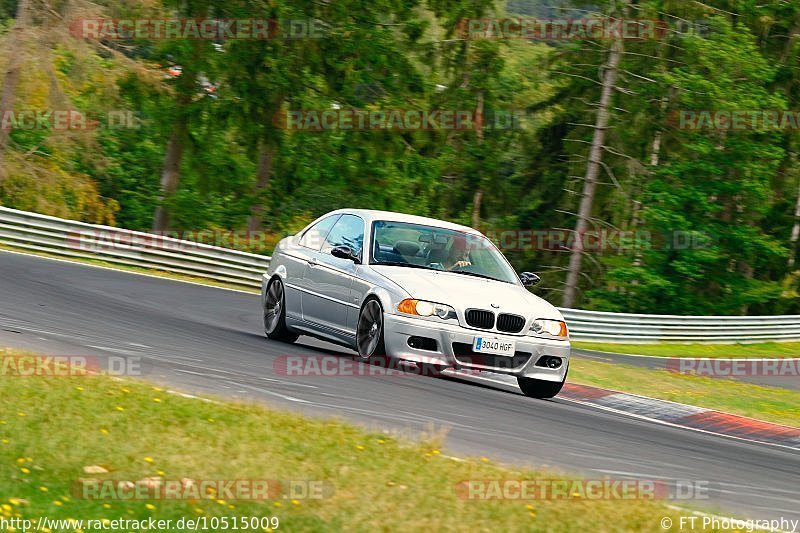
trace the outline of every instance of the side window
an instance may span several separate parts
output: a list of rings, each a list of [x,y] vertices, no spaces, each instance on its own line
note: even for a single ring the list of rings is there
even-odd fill
[[[331,229],[340,216],[339,213],[325,218],[318,222],[306,231],[299,243],[301,246],[315,250],[319,250],[323,244]]]
[[[360,254],[363,246],[364,236],[364,223],[362,219],[356,216],[344,214],[338,221],[328,235],[322,250],[323,253],[329,252],[332,248],[337,246],[346,245],[350,247],[356,255]]]

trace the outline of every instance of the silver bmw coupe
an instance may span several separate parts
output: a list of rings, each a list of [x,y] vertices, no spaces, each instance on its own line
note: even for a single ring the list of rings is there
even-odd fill
[[[386,357],[405,360],[436,372],[449,368],[497,372],[516,376],[523,394],[541,399],[555,396],[564,384],[568,370],[570,347],[565,319],[555,307],[525,289],[539,282],[538,276],[525,272],[518,275],[490,240],[472,228],[429,218],[375,210],[343,209],[321,216],[298,234],[284,239],[278,244],[262,283],[262,299],[265,333],[271,339],[293,343],[300,335],[309,335],[355,349],[364,362]]]

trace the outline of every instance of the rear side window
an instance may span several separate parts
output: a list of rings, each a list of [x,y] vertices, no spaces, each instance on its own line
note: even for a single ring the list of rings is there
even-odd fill
[[[341,215],[337,214],[325,218],[316,223],[304,233],[299,243],[302,246],[317,251],[321,248],[331,229],[334,225]]]

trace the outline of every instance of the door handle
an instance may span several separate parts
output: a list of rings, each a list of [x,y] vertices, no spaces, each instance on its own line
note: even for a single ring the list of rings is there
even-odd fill
[[[318,263],[317,259],[315,258],[310,258],[308,261],[309,266],[313,267],[317,265]]]

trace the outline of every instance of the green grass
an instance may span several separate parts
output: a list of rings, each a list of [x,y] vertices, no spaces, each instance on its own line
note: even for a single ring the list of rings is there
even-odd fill
[[[210,402],[169,394],[162,388],[138,381],[113,379],[105,376],[58,378],[4,376],[0,378],[0,392],[6,407],[0,415],[0,513],[5,516],[93,519],[126,519],[241,516],[279,516],[281,530],[292,531],[609,531],[656,531],[663,516],[670,516],[677,525],[680,513],[654,501],[469,501],[456,496],[455,483],[471,479],[523,479],[564,477],[559,473],[501,467],[482,457],[456,461],[441,452],[438,438],[416,443],[381,431],[367,431],[341,421],[312,419],[292,413],[242,403]],[[137,481],[154,475],[163,479],[226,480],[268,479],[325,481],[333,484],[333,495],[319,500],[219,501],[203,498],[196,501],[95,501],[78,498],[70,489],[79,478]],[[106,474],[85,474],[83,468],[98,465],[110,471]]]
[[[783,389],[764,387],[731,379],[723,379],[677,374],[661,369],[645,369],[626,365],[598,362],[575,358],[570,361],[570,382],[601,387],[714,409],[800,428],[800,392]]]
[[[796,342],[777,343],[773,342],[753,344],[671,344],[667,343],[657,344],[621,344],[584,342],[572,341],[572,346],[576,348],[617,353],[648,355],[668,357],[697,357],[720,358],[757,357],[769,358],[792,357],[800,357],[800,343]]]

